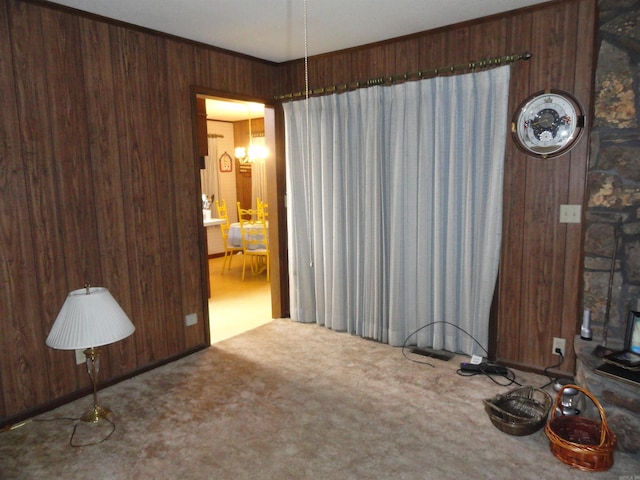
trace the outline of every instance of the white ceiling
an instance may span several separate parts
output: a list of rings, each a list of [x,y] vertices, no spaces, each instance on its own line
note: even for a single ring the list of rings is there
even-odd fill
[[[546,2],[548,0],[56,0],[52,2],[132,24],[275,62],[305,58],[305,2],[307,14],[307,54],[311,56],[357,46],[436,28]]]

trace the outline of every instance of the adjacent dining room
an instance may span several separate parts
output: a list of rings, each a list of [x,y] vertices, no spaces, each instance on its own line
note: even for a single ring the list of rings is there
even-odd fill
[[[214,344],[272,321],[268,237],[268,204],[266,200],[266,186],[265,163],[270,155],[265,145],[264,104],[201,96],[196,98],[206,112],[206,153],[201,170],[203,226],[206,232],[209,290],[209,313],[210,341]]]

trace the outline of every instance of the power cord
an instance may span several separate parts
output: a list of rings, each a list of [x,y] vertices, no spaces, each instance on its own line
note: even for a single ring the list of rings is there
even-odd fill
[[[518,386],[523,386],[517,382],[515,373],[507,367],[490,363],[484,362],[477,365],[476,364],[474,370],[459,368],[456,373],[461,376],[466,377],[480,375],[484,375],[499,386],[509,386],[514,384]],[[497,380],[496,377],[506,379],[508,383],[503,383]]]
[[[508,386],[512,385],[523,386],[516,379],[515,373],[509,368],[499,365],[486,362],[483,362],[471,370],[459,368],[456,373],[461,376],[469,377],[479,375],[484,375],[497,384],[501,386]],[[426,328],[440,323],[450,325],[454,327],[469,337],[480,347],[487,357],[489,356],[488,352],[478,341],[478,340],[465,330],[457,325],[446,321],[435,321],[424,325],[411,333],[405,340],[402,346],[402,354],[408,360],[416,363],[428,365],[435,369],[435,365],[429,362],[416,360],[408,356],[405,350],[409,339],[422,330]],[[555,353],[560,355],[561,359],[557,364],[545,367],[544,374],[550,381],[539,389],[543,389],[554,383],[556,379],[550,376],[548,372],[551,369],[556,368],[562,365],[565,359],[561,349],[556,348]],[[507,383],[498,382],[495,377],[507,379]]]
[[[426,328],[440,323],[450,325],[454,327],[469,337],[482,349],[484,353],[488,356],[488,352],[472,335],[462,328],[457,325],[447,321],[434,321],[422,326],[411,333],[405,340],[402,346],[402,354],[406,359],[415,363],[430,365],[433,369],[436,366],[426,361],[418,361],[414,359],[407,356],[405,349],[410,338],[422,330]]]
[[[111,425],[109,432],[102,438],[94,442],[82,443],[73,442],[79,425],[87,423],[78,418],[66,417],[57,417],[59,418],[29,419],[12,425],[8,425],[2,428],[0,432],[6,432],[18,429],[32,422],[45,422],[68,421],[76,422],[73,429],[69,442],[69,445],[73,447],[79,447],[95,445],[102,443],[108,439],[114,432],[116,428],[115,424],[107,418],[102,419]]]
[[[557,368],[563,364],[565,358],[563,354],[561,349],[557,348],[556,347],[555,352],[555,353],[559,355],[561,357],[560,361],[556,364],[549,366],[545,367],[544,371],[544,375],[549,379],[549,382],[544,385],[540,387],[540,389],[544,389],[556,381],[557,378],[554,378],[549,375],[548,371],[553,368]]]
[[[457,369],[457,374],[463,376],[474,376],[480,374],[485,375],[495,383],[502,386],[508,386],[514,384],[521,386],[515,379],[516,377],[515,373],[506,367],[496,365],[487,363],[482,363],[477,370],[471,371],[462,371],[462,369]],[[419,328],[410,334],[405,340],[402,347],[402,353],[405,358],[415,363],[425,364],[435,368],[434,364],[424,361],[418,361],[407,356],[405,349],[410,338],[422,330],[426,328],[440,323],[450,325],[454,327],[469,337],[480,347],[487,358],[489,354],[485,347],[471,334],[457,325],[446,321],[434,321]],[[493,377],[501,377],[506,379],[509,383],[501,383]]]

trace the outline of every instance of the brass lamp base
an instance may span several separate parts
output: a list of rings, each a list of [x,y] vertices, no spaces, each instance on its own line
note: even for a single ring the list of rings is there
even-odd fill
[[[90,423],[97,423],[101,420],[108,419],[112,412],[110,409],[101,407],[95,404],[93,409],[85,413],[81,418],[82,421]]]

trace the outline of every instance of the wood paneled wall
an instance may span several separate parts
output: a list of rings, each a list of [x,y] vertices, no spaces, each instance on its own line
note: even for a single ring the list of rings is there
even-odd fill
[[[274,64],[86,16],[36,2],[0,1],[0,240],[0,422],[87,388],[90,382],[83,365],[76,366],[74,353],[47,348],[44,341],[68,292],[84,285],[107,286],[137,326],[133,336],[106,348],[101,363],[101,379],[114,379],[205,346],[209,344],[205,266],[201,254],[204,240],[194,126],[195,98],[190,91],[191,85],[269,100],[275,92],[276,68]],[[199,315],[196,326],[186,327],[184,317],[191,312]]]
[[[208,345],[204,235],[200,222],[199,177],[194,129],[195,101],[191,86],[257,99],[304,89],[303,62],[275,64],[75,13],[41,1],[3,0],[0,4],[0,272],[0,424],[87,389],[90,383],[82,365],[76,366],[73,353],[51,350],[43,343],[68,292],[88,282],[108,287],[137,326],[134,335],[105,349],[101,377],[112,380]],[[552,363],[551,337],[566,337],[568,352],[579,318],[582,226],[558,223],[559,203],[583,203],[589,136],[585,135],[574,151],[554,161],[541,161],[524,156],[508,141],[505,167],[503,248],[495,316],[496,357],[506,363],[540,369]],[[510,110],[531,93],[549,87],[571,90],[590,112],[596,0],[575,0],[547,3],[541,7],[310,59],[310,86],[314,88],[530,50],[533,59],[512,66]],[[278,162],[268,181],[284,194],[282,109],[275,110]],[[288,302],[285,282],[274,289],[283,306]],[[197,312],[198,325],[185,328],[184,315]],[[573,371],[573,360],[569,357],[562,370]],[[269,204],[275,204],[276,194],[270,191]],[[278,267],[287,274],[283,256]]]
[[[507,144],[505,164],[503,238],[500,273],[493,318],[493,353],[496,359],[507,364],[538,370],[557,363],[559,357],[551,355],[553,337],[567,338],[567,359],[558,370],[567,374],[574,371],[573,338],[580,320],[582,252],[582,224],[559,224],[559,204],[583,204],[589,151],[589,137],[586,133],[572,151],[554,160],[541,160],[529,157],[520,152],[509,137]],[[581,102],[587,112],[591,112],[592,80],[596,18],[596,0],[577,0],[547,3],[540,6],[377,44],[316,57],[309,59],[309,85],[311,90],[387,76],[414,72],[510,54],[532,53],[531,60],[517,62],[511,67],[510,112],[515,112],[520,102],[534,92],[551,88],[562,89],[573,93]],[[284,89],[281,94],[304,91],[304,70],[302,62],[296,61],[281,65],[280,74]]]

